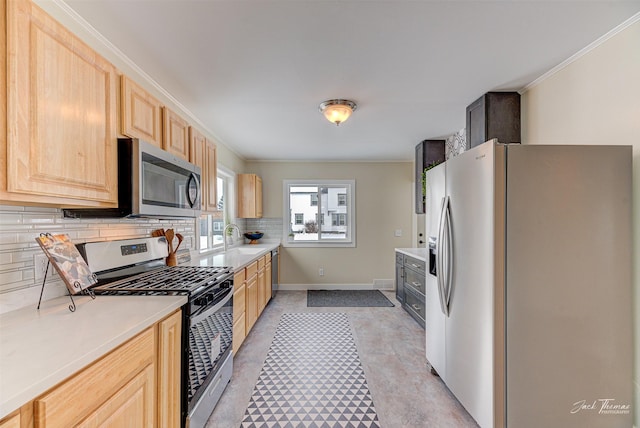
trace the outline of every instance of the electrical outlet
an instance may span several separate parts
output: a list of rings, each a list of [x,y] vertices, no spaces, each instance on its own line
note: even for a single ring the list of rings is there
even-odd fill
[[[46,269],[47,271],[48,260],[47,256],[44,254],[34,254],[34,263],[35,277],[34,275],[35,280],[41,280],[45,277]],[[51,267],[49,270],[51,271]]]
[[[319,276],[324,276],[324,270],[321,266],[319,269]]]

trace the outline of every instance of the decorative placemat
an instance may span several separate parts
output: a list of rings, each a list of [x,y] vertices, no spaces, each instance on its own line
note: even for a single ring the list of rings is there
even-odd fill
[[[393,307],[394,305],[385,295],[378,290],[307,290],[307,307]]]
[[[258,380],[254,389],[241,426],[247,428],[313,427],[346,427],[379,428],[378,419],[351,331],[348,316],[344,313],[289,313],[282,316]]]

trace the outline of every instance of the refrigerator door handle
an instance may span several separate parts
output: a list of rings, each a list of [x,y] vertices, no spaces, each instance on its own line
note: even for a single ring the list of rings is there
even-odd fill
[[[446,315],[449,316],[450,310],[450,303],[452,287],[453,265],[453,250],[454,252],[452,234],[451,210],[449,197],[447,196],[445,204],[445,214],[446,236],[446,276],[443,282],[444,282],[443,290],[445,291],[444,296],[444,305],[446,309]]]
[[[436,276],[438,288],[438,294],[441,310],[444,314],[448,316],[448,311],[445,305],[444,275],[445,275],[443,259],[445,243],[444,242],[444,227],[447,198],[443,198],[441,208],[438,232],[438,239],[437,243],[438,247],[436,253]]]

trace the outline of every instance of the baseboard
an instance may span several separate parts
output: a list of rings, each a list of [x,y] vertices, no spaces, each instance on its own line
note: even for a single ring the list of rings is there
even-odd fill
[[[378,289],[372,284],[347,284],[341,283],[343,284],[279,284],[278,290],[289,291],[323,290],[367,290]]]

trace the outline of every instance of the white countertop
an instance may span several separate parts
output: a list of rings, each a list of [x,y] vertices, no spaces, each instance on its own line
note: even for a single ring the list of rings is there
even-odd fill
[[[0,315],[0,419],[7,415],[83,368],[181,307],[187,300],[186,296],[98,296],[93,301],[87,296],[74,296],[77,308],[75,312],[69,312],[70,297],[66,296],[43,302],[39,311],[34,305]]]
[[[415,258],[422,261],[427,262],[428,260],[428,248],[395,248],[395,252],[396,251]]]
[[[258,258],[266,254],[281,245],[279,240],[261,242],[258,244],[251,244],[243,245],[231,248],[225,252],[213,253],[208,254],[198,257],[192,255],[192,259],[189,265],[194,266],[204,266],[231,267],[235,271],[243,268]]]

